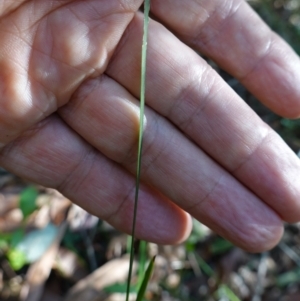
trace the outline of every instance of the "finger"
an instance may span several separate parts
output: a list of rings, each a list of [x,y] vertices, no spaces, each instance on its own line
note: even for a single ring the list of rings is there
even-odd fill
[[[27,1],[15,9],[9,14],[1,18],[0,41],[0,147],[13,140],[25,130],[52,113],[59,107],[66,103],[72,94],[85,78],[95,76],[103,72],[114,49],[128,24],[142,1],[121,1],[117,0],[107,1],[90,0],[86,1],[41,1]]]
[[[300,190],[300,165],[299,160],[276,133],[270,129],[220,77],[195,53],[177,39],[158,23],[151,22],[149,30],[147,80],[147,89],[146,96],[147,104],[159,113],[169,119],[207,153],[270,206],[286,221],[294,222],[300,219],[300,204],[299,200]],[[107,70],[107,74],[129,90],[135,97],[139,98],[140,48],[140,41],[142,33],[141,17],[137,16],[128,28],[127,32]]]
[[[231,0],[227,1],[215,0],[190,1],[172,0],[162,1],[152,0],[152,10],[155,16],[196,50],[209,57],[239,80],[258,98],[267,106],[280,115],[292,118],[300,117],[300,87],[299,83],[300,73],[300,60],[288,44],[276,35],[257,15],[244,0]]]
[[[131,233],[135,184],[134,177],[91,147],[76,134],[72,131],[56,116],[52,116],[30,130],[14,142],[6,146],[0,153],[0,162],[1,166],[22,177],[45,186],[58,189],[67,197],[94,215],[106,220],[119,230]],[[171,244],[180,242],[188,236],[192,227],[189,216],[165,197],[144,185],[141,185],[136,229],[137,237],[158,243]]]
[[[282,224],[276,213],[263,203],[223,169],[212,161],[205,153],[200,150],[168,121],[147,107],[146,112],[146,129],[144,135],[144,150],[142,156],[142,180],[161,192],[195,217],[237,245],[252,251],[259,251],[267,249],[275,245],[281,236],[282,232]],[[86,140],[95,147],[115,161],[121,164],[132,173],[135,174],[137,151],[137,121],[138,101],[116,82],[107,77],[102,77],[101,79],[91,80],[80,88],[69,103],[59,111],[62,118]]]

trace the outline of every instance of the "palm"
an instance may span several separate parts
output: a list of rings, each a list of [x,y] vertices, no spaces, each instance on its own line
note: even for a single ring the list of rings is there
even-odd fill
[[[190,220],[186,211],[241,247],[254,251],[268,249],[276,243],[282,233],[282,219],[293,222],[299,220],[300,208],[298,199],[300,191],[299,161],[283,142],[194,51],[174,36],[167,27],[193,48],[210,57],[239,80],[271,109],[284,116],[297,117],[300,111],[299,59],[287,45],[269,30],[243,0],[222,1],[218,0],[152,0],[152,13],[163,25],[152,21],[149,30],[146,124],[143,159],[142,179],[137,230],[137,236],[160,243],[174,243],[183,240],[190,231]],[[129,0],[47,0],[26,1],[1,1],[0,18],[0,165],[15,173],[43,185],[56,188],[75,202],[123,231],[130,232],[133,202],[137,136],[139,119],[138,108],[142,22],[142,14],[137,11],[143,1]]]
[[[133,12],[126,12],[125,7],[121,6],[120,1],[103,1],[93,0],[80,2],[76,1],[20,1],[19,6],[1,8],[4,13],[1,22],[1,70],[5,70],[2,74],[1,89],[5,96],[4,101],[9,108],[10,115],[5,116],[11,124],[16,118],[23,121],[15,125],[15,132],[17,136],[25,126],[29,126],[54,112],[60,107],[68,102],[71,96],[86,78],[98,76],[103,73],[115,48],[125,29],[133,16]],[[11,140],[11,136],[0,141],[4,142]],[[12,2],[6,1],[7,5]]]

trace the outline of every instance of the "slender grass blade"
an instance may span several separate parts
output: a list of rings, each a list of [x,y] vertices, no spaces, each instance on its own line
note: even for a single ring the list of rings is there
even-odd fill
[[[144,27],[142,47],[141,70],[141,80],[140,103],[140,123],[139,130],[138,153],[137,164],[136,179],[136,183],[135,198],[133,219],[132,228],[132,238],[130,252],[130,260],[128,280],[127,286],[126,301],[130,300],[129,299],[130,284],[131,280],[133,263],[134,251],[135,230],[136,226],[136,222],[138,199],[140,182],[142,149],[143,140],[144,122],[145,93],[146,79],[146,62],[147,46],[148,28],[149,20],[150,4],[150,0],[144,0]]]
[[[138,277],[138,282],[137,286],[138,290],[140,288],[143,281],[144,276],[146,267],[147,259],[147,242],[145,241],[140,241],[139,250],[139,260]]]
[[[136,301],[142,301],[144,297],[148,283],[151,277],[153,271],[155,259],[155,255],[151,260],[147,269],[144,276],[140,289],[139,289]]]

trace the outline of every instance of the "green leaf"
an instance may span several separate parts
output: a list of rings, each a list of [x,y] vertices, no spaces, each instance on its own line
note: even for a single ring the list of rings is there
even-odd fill
[[[142,282],[141,287],[139,289],[136,301],[142,301],[144,297],[148,283],[152,275],[153,269],[154,268],[155,256],[151,259],[151,260],[147,269],[145,273],[144,278]]]
[[[26,256],[25,253],[19,250],[13,248],[9,250],[7,254],[7,258],[9,262],[11,267],[16,271],[20,270],[23,266],[27,264]]]
[[[33,187],[29,187],[24,190],[23,191],[20,196],[19,207],[21,210],[23,214],[24,219],[26,218],[33,212],[37,209],[36,200],[38,195],[38,191]]]
[[[222,238],[218,238],[211,244],[210,249],[211,253],[214,255],[219,255],[224,253],[232,249],[233,245],[233,244],[226,240]]]
[[[147,259],[147,242],[142,240],[140,241],[139,250],[139,260],[138,277],[138,283],[137,287],[139,288],[141,285],[143,281],[144,273],[145,275],[145,270]]]
[[[127,288],[127,283],[118,283],[111,285],[104,288],[104,292],[111,294],[112,293],[124,293],[125,295]],[[130,293],[136,293],[136,290],[133,286],[130,290]]]
[[[1,241],[5,241],[9,243],[10,243],[12,235],[12,233],[0,233],[0,239]]]
[[[204,259],[202,259],[199,255],[198,256],[196,252],[195,254],[196,258],[200,267],[205,274],[210,277],[214,277],[215,273],[213,269],[206,263]]]
[[[239,297],[235,295],[235,294],[227,285],[223,284],[222,284],[218,289],[217,293],[219,298],[226,298],[230,301],[241,301]]]
[[[10,244],[12,248],[15,248],[22,240],[24,238],[25,232],[23,228],[20,228],[16,230],[11,234],[10,240]]]
[[[292,131],[299,130],[300,128],[300,120],[292,120],[283,118],[283,119],[280,120],[281,125],[288,130]]]
[[[277,286],[278,286],[282,288],[290,284],[295,283],[300,283],[300,269],[298,268],[292,270],[282,274],[277,277],[276,282]]]
[[[0,253],[3,253],[3,251],[8,249],[9,247],[8,241],[4,239],[0,238]]]

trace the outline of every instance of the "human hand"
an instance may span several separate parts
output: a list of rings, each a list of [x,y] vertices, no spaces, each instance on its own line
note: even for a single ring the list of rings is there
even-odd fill
[[[189,213],[237,245],[250,251],[262,251],[273,247],[279,240],[283,230],[282,221],[294,222],[300,220],[300,161],[275,132],[268,127],[235,93],[205,61],[186,45],[211,58],[240,81],[265,104],[281,116],[300,117],[300,62],[295,53],[257,17],[244,0],[195,0],[152,0],[152,14],[159,22],[151,21],[149,29],[147,83],[143,163],[137,227],[137,237],[159,243],[177,243],[186,238],[191,228]],[[123,231],[130,233],[133,208],[139,115],[140,58],[142,30],[142,14],[137,11],[143,1],[123,0],[54,0],[16,1],[3,1],[0,7],[0,165],[18,175],[45,186],[56,188],[77,204]],[[183,42],[174,36],[171,29]]]

